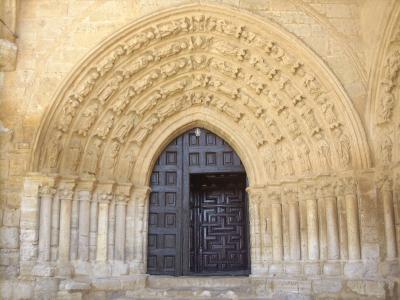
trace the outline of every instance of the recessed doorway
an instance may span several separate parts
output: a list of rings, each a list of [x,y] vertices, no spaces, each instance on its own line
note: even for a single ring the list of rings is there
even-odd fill
[[[210,131],[198,128],[188,131],[177,138],[161,153],[153,170],[151,178],[151,190],[149,208],[147,273],[154,275],[248,275],[250,271],[248,220],[248,204],[245,190],[247,183],[245,170],[238,156],[228,143]]]

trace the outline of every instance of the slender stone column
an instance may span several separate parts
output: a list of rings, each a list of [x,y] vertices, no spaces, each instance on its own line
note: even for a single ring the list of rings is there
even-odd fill
[[[264,190],[264,189],[248,187],[246,190],[249,196],[250,218],[251,235],[250,239],[251,253],[251,264],[252,274],[258,273],[262,269],[261,254],[262,256],[261,243],[260,216],[260,206]]]
[[[78,229],[79,227],[78,249],[79,259],[83,261],[88,261],[89,257],[89,235],[90,213],[90,203],[92,195],[91,191],[87,190],[80,190],[79,193],[79,222]]]
[[[90,261],[95,261],[96,259],[97,253],[97,241],[98,221],[98,203],[97,198],[95,199],[93,198],[90,204],[90,215],[89,236],[89,257]]]
[[[99,209],[98,210],[98,226],[96,254],[96,260],[103,262],[107,261],[108,237],[108,224],[109,204],[112,198],[111,193],[102,192],[98,196]]]
[[[40,210],[39,245],[39,261],[49,261],[50,259],[51,233],[52,209],[52,205],[53,197],[55,193],[55,190],[52,185],[46,184],[40,187]]]
[[[386,257],[389,259],[394,259],[397,255],[396,243],[395,224],[394,219],[393,196],[393,180],[387,176],[385,176],[380,179],[379,185],[380,183],[380,196],[383,203],[384,223],[385,234],[386,242]]]
[[[125,257],[125,246],[126,224],[126,210],[127,202],[129,198],[123,194],[119,194],[116,198],[116,210],[115,243],[115,259],[117,260],[124,261]]]
[[[359,230],[358,209],[357,192],[357,188],[356,181],[352,178],[347,178],[343,181],[344,185],[344,194],[346,206],[346,217],[348,245],[348,255],[350,260],[357,260],[361,258],[360,247],[360,235]]]
[[[63,184],[59,190],[60,208],[60,220],[59,243],[58,260],[61,262],[65,262],[69,261],[70,256],[70,249],[71,227],[72,204],[73,194],[73,189],[75,184],[72,180],[72,182],[61,183]]]
[[[58,194],[56,193],[54,197],[53,198],[52,204],[51,225],[51,259],[52,261],[56,261],[58,256],[58,246],[59,238],[60,206],[60,199]]]
[[[134,194],[134,200],[137,204],[136,227],[136,235],[134,257],[134,272],[141,274],[146,272],[146,260],[145,262],[147,247],[147,234],[146,230],[148,221],[148,210],[146,211],[147,204],[150,191],[150,188],[146,187],[141,188],[135,188],[133,192]]]
[[[271,202],[271,208],[272,240],[272,255],[274,261],[281,261],[283,257],[283,248],[282,225],[282,207],[279,194],[274,192],[270,193],[268,197]]]
[[[285,199],[288,203],[289,211],[289,244],[290,260],[300,260],[301,254],[300,247],[300,237],[299,214],[299,204],[297,199],[297,195],[296,191],[290,189],[285,191]]]
[[[337,212],[337,206],[336,199],[334,191],[334,186],[330,183],[323,183],[320,189],[320,197],[322,197],[325,203],[326,211],[327,236],[328,260],[336,260],[340,258],[339,241],[338,225]]]
[[[315,195],[315,188],[310,184],[305,184],[302,188],[302,196],[304,201],[306,201],[307,215],[307,236],[308,248],[307,246],[308,254],[308,260],[319,260],[319,250],[318,217],[318,210],[317,201]]]

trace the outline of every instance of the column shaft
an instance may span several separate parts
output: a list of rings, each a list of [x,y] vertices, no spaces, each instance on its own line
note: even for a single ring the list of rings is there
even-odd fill
[[[115,259],[123,261],[125,258],[125,241],[126,229],[125,225],[126,221],[126,201],[118,201],[116,207],[116,220],[115,241]]]
[[[387,189],[383,189],[382,192],[383,203],[384,217],[384,222],[386,242],[386,252],[387,258],[391,259],[396,257],[397,253],[396,248],[396,244],[395,225],[394,221],[393,198],[393,194],[392,190]]]
[[[71,227],[72,202],[72,191],[60,191],[60,227],[59,242],[59,246],[58,257],[59,261],[65,262],[69,260],[70,249]]]
[[[42,188],[40,207],[40,216],[39,239],[39,260],[44,261],[50,261],[51,232],[52,208],[53,193],[52,188],[46,186]]]
[[[282,210],[281,203],[277,201],[273,201],[272,204],[271,220],[272,226],[272,250],[273,260],[276,261],[281,261],[283,257],[283,249],[282,226]]]
[[[350,260],[357,260],[361,258],[360,251],[360,237],[359,233],[358,212],[358,208],[357,197],[354,193],[345,195],[346,209],[346,222],[347,226],[348,244],[348,254]]]
[[[308,249],[308,259],[313,260],[319,260],[319,249],[318,226],[318,209],[316,199],[306,199],[307,213],[307,227]]]
[[[293,260],[300,260],[301,253],[300,248],[300,236],[299,215],[299,211],[298,202],[293,200],[289,201],[289,228],[290,250],[290,258]]]
[[[101,201],[98,206],[98,226],[96,254],[96,260],[99,261],[107,261],[108,245],[107,241],[108,233],[108,223],[109,205],[108,201]]]
[[[89,257],[89,235],[90,213],[90,203],[91,193],[88,191],[79,191],[79,201],[80,199],[79,206],[79,236],[78,249],[79,259],[83,261],[88,261]]]
[[[328,258],[328,259],[335,260],[340,258],[339,243],[338,224],[337,213],[337,209],[336,198],[330,196],[325,198],[326,210],[327,234]]]

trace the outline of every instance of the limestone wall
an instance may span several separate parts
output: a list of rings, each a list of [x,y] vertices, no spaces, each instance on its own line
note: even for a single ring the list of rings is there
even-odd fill
[[[396,22],[398,1],[392,0],[345,1],[337,0],[234,0],[218,1],[110,0],[106,1],[36,0],[20,0],[19,7],[15,5],[16,1],[6,0],[0,14],[11,31],[15,31],[16,40],[1,23],[0,38],[6,42],[6,47],[0,46],[0,95],[0,262],[0,272],[2,279],[17,278],[21,272],[19,263],[24,253],[21,249],[20,234],[32,235],[24,238],[38,241],[37,231],[20,232],[22,227],[29,228],[30,224],[20,224],[21,201],[29,201],[28,210],[22,213],[30,214],[29,205],[40,198],[27,199],[23,194],[24,181],[29,169],[35,137],[41,121],[53,102],[57,90],[75,66],[104,39],[128,23],[160,10],[190,3],[215,3],[253,13],[267,20],[271,20],[300,39],[320,57],[337,78],[352,102],[363,124],[373,159],[367,170],[357,170],[355,177],[357,181],[359,232],[350,232],[360,236],[361,243],[356,250],[345,243],[344,235],[349,234],[347,227],[355,222],[346,217],[346,210],[355,210],[354,203],[347,207],[343,197],[337,200],[338,222],[336,251],[341,252],[339,259],[371,259],[363,270],[364,274],[371,275],[381,271],[381,275],[395,276],[397,269],[392,270],[391,263],[378,264],[380,259],[385,260],[388,255],[396,259],[399,249],[400,237],[399,195],[396,189],[396,177],[381,179],[388,175],[397,174],[395,168],[400,158],[399,127],[399,105],[394,104],[398,98],[398,92],[395,87],[398,79],[399,57],[396,52],[399,48]],[[272,233],[270,225],[264,235],[262,260],[263,268],[275,268],[278,274],[285,265],[268,265],[274,254],[286,258],[297,257],[297,251],[301,252],[301,258],[312,258],[317,254],[302,244],[297,248],[290,249],[290,240],[297,242],[296,235],[286,236],[279,250],[271,244]],[[288,203],[283,203],[289,212],[299,208],[300,218],[298,225],[279,220],[287,227],[299,226],[300,240],[315,243],[311,235],[316,229],[311,229],[306,233],[304,217],[306,206],[313,207],[312,199],[304,199],[298,208],[290,208]],[[15,43],[18,50],[15,69],[2,68],[1,63],[11,52],[8,42]],[[326,265],[326,272],[334,274],[353,271],[353,267],[344,268],[340,263]],[[265,205],[265,222],[280,222],[270,215],[277,203]],[[377,127],[378,113],[383,106],[390,118]],[[11,280],[16,294],[26,292],[29,296],[29,289],[19,288],[23,283]],[[378,197],[386,179],[391,182],[391,196],[385,193]],[[318,255],[329,255],[328,246]],[[391,171],[382,177],[381,168]],[[16,17],[13,13],[13,7],[18,7]],[[308,265],[304,261],[312,273],[313,262]],[[312,222],[313,215],[305,216]],[[3,293],[8,293],[10,289],[2,289]],[[291,270],[296,274],[296,265]],[[392,236],[389,241],[383,237]],[[4,298],[13,296],[4,294]],[[46,290],[45,283],[41,290]]]

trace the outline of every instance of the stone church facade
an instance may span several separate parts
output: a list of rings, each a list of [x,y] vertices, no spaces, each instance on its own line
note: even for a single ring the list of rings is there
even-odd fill
[[[213,299],[395,299],[399,298],[400,206],[400,78],[400,2],[395,0],[226,0],[221,1],[69,0],[5,0],[0,3],[0,198],[0,282],[2,299]],[[152,171],[158,158],[174,139],[195,127],[210,131],[228,143],[239,156],[247,175],[248,220],[250,275],[233,277],[188,276],[168,277],[148,274],[149,207]]]

